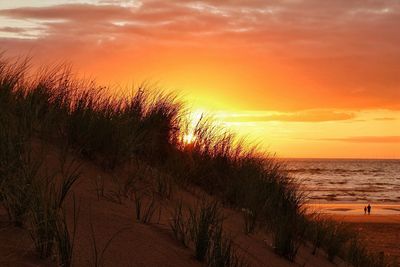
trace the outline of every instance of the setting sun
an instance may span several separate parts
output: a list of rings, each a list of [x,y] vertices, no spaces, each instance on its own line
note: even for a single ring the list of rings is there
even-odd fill
[[[189,133],[187,134],[186,134],[183,136],[183,140],[184,144],[189,145],[195,142],[196,140],[196,138],[193,133]]]
[[[185,124],[185,129],[186,129],[182,137],[182,142],[187,145],[193,144],[197,139],[196,134],[195,136],[196,129],[203,118],[204,114],[204,110],[202,110],[198,109],[191,112],[189,114],[186,119],[188,120]]]

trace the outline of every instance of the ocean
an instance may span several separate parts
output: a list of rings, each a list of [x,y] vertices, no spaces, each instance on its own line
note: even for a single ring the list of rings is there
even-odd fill
[[[374,160],[342,159],[287,159],[285,169],[300,183],[300,190],[306,194],[308,202],[312,203],[335,202],[351,203],[355,202],[362,203],[370,202],[377,203],[400,203],[400,160]]]

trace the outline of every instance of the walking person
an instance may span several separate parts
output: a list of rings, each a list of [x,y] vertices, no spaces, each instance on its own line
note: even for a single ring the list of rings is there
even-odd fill
[[[367,207],[368,215],[370,215],[371,210],[371,206],[369,203]]]
[[[364,206],[364,214],[368,213],[367,212],[367,208],[368,207]]]

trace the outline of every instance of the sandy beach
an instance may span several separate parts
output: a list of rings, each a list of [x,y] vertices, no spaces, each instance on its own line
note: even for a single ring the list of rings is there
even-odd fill
[[[368,248],[377,253],[383,252],[390,257],[400,259],[400,205],[396,204],[372,204],[371,215],[364,214],[364,204],[356,203],[324,203],[320,204],[306,204],[310,211],[316,211],[335,220],[345,222],[364,239]]]
[[[357,203],[311,203],[305,205],[309,212],[316,212],[326,214],[330,214],[340,216],[346,216],[359,217],[359,220],[371,221],[381,220],[381,219],[385,221],[390,220],[394,220],[400,222],[400,204],[371,204],[371,213],[369,216],[364,213],[364,207],[369,204]]]

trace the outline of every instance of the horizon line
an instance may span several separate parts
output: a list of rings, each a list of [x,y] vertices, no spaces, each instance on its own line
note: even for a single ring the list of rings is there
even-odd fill
[[[311,160],[391,160],[400,161],[400,158],[366,158],[348,157],[276,157],[277,159],[288,160]]]

